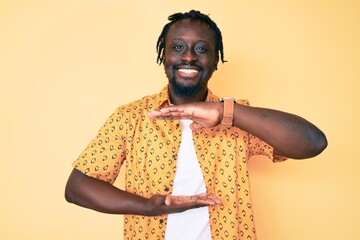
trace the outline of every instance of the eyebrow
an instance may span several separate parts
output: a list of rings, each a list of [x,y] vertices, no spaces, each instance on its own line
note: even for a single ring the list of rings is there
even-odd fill
[[[183,38],[173,38],[175,39],[171,39],[171,41],[179,41],[177,40],[187,41]],[[204,43],[209,44],[209,42],[205,40],[197,40],[196,43],[200,42]]]

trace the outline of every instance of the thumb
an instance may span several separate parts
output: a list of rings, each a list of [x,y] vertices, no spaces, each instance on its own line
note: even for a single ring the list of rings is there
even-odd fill
[[[169,204],[170,206],[172,202],[172,198],[171,195],[167,195],[165,198],[165,205],[169,206]]]
[[[192,122],[190,126],[191,130],[197,130],[201,128],[203,128],[203,126],[201,124],[194,122],[193,123]]]

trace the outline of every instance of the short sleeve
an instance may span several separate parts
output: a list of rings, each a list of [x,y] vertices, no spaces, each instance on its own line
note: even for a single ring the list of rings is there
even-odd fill
[[[91,177],[99,179],[113,184],[115,181],[120,171],[121,166],[125,158],[125,147],[124,134],[120,130],[125,128],[122,122],[122,113],[119,107],[106,121],[104,125],[99,130],[95,138],[91,140],[87,146],[73,163],[73,167],[78,170]]]
[[[266,156],[275,163],[280,162],[287,160],[287,158],[282,156],[277,155],[273,153],[273,147],[261,139],[257,137],[250,134],[249,135],[249,157],[251,157],[257,155],[262,155]]]
[[[273,147],[261,139],[249,133],[248,134],[248,141],[249,145],[248,146],[249,154],[248,156],[249,158],[256,155],[262,155],[266,156],[275,163],[278,162],[282,162],[288,159],[287,158],[287,157],[280,156],[273,153]],[[247,100],[237,100],[237,103],[243,105],[250,106],[249,101]]]

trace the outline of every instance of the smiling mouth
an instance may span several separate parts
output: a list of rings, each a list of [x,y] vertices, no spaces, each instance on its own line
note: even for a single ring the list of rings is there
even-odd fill
[[[196,69],[178,68],[180,69],[178,69],[176,70],[184,74],[189,75],[193,75],[198,73],[199,71]]]

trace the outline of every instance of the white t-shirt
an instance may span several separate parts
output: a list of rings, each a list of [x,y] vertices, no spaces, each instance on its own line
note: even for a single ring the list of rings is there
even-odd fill
[[[172,195],[184,195],[189,196],[202,193],[206,193],[206,189],[204,179],[196,154],[192,138],[192,131],[189,127],[193,120],[180,120],[182,128],[182,138],[177,161],[176,170]],[[200,208],[191,209],[180,213],[170,214],[168,215],[167,226],[165,234],[165,240],[210,240],[211,236],[208,207],[202,207]]]

